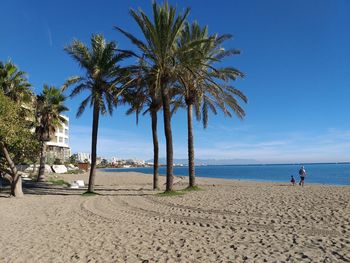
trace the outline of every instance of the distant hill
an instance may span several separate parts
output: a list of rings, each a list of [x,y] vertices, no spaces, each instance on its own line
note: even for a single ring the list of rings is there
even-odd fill
[[[260,163],[256,160],[252,159],[195,159],[195,165],[238,165],[243,164],[241,165],[248,164],[258,164]],[[188,163],[188,159],[174,159],[174,164],[180,164],[187,165]],[[159,163],[162,165],[166,164],[166,159],[164,158],[159,158]],[[153,163],[153,159],[152,159],[145,161]]]

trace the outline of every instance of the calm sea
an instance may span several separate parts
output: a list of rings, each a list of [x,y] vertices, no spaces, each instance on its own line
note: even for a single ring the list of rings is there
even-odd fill
[[[299,177],[298,172],[301,165],[291,165],[228,165],[196,166],[196,176],[201,177],[222,178],[227,179],[250,180],[259,181],[282,182],[289,182],[292,174],[298,183]],[[305,166],[307,174],[305,181],[305,183],[329,184],[334,185],[350,185],[350,164],[310,164]],[[107,172],[121,172],[134,171],[149,174],[153,174],[153,169],[149,167],[147,168],[120,168],[102,169]],[[174,175],[188,176],[188,167],[174,167]],[[165,167],[160,167],[159,172],[161,175],[166,173]]]

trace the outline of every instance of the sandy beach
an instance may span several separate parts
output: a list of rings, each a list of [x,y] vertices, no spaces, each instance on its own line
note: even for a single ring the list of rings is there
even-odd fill
[[[96,179],[96,191],[102,195],[95,196],[81,196],[85,189],[71,189],[64,187],[45,184],[35,185],[25,183],[25,198],[7,198],[6,191],[0,192],[0,262],[350,262],[350,187],[344,186],[307,185],[303,188],[299,186],[293,187],[287,184],[233,181],[214,179],[198,179],[198,184],[205,190],[185,193],[185,195],[168,197],[160,196],[151,190],[153,176],[137,173],[107,173],[98,171]],[[67,182],[82,178],[87,182],[87,175],[59,175]],[[187,184],[186,177],[177,183],[177,188],[185,188]],[[161,177],[162,186],[165,178]]]

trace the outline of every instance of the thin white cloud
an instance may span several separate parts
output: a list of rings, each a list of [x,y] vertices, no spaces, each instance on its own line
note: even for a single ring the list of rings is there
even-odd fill
[[[49,25],[47,20],[44,20],[44,24],[45,26],[48,39],[48,43],[51,48],[53,46],[52,33]]]
[[[49,46],[52,47],[53,46],[52,37],[51,31],[49,27],[47,31],[48,32]]]

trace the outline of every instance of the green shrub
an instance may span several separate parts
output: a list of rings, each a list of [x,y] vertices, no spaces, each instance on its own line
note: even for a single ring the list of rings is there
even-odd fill
[[[52,183],[54,185],[69,186],[70,186],[70,184],[62,179],[50,179],[48,182]]]

